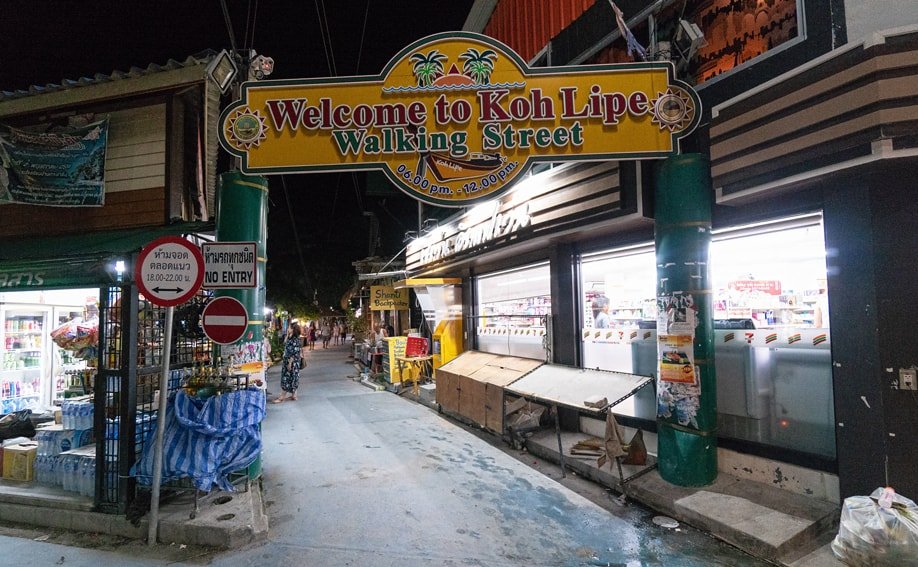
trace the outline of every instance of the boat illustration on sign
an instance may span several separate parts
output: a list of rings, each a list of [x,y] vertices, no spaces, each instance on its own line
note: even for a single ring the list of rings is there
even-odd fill
[[[485,175],[501,167],[506,160],[505,156],[495,153],[470,153],[466,159],[454,158],[446,154],[438,153],[428,153],[423,157],[428,167],[438,181],[443,182],[478,177]]]

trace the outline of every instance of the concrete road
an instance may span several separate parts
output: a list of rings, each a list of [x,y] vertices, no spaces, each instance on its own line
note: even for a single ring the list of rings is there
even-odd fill
[[[275,565],[306,566],[498,566],[663,565],[668,566],[767,565],[692,528],[666,529],[650,523],[653,513],[637,505],[617,506],[604,488],[569,475],[562,485],[554,479],[557,469],[524,453],[510,450],[493,437],[458,425],[428,408],[387,392],[376,392],[348,378],[356,374],[344,347],[320,348],[309,353],[297,401],[270,406],[264,424],[264,495],[270,521],[269,541],[239,550],[177,559],[156,554],[156,547],[141,555],[126,549],[113,551],[77,548],[0,535],[0,546],[7,558],[24,565],[181,565],[252,566]],[[279,368],[269,371],[269,391],[279,393]]]
[[[347,362],[347,351],[342,347],[310,351],[297,401],[271,405],[264,426],[265,497],[271,526],[269,544],[217,559],[218,565],[480,565],[484,566],[555,565],[758,565],[753,558],[693,530],[670,531],[649,523],[650,513],[631,508],[620,518],[428,408],[387,392],[377,392],[347,378],[357,372]],[[279,370],[270,374],[269,390],[278,393]]]

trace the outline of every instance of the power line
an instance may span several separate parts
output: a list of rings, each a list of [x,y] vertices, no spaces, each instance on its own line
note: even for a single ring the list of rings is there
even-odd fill
[[[290,221],[294,236],[294,240],[304,278],[308,289],[315,289],[308,274],[304,257],[300,241],[298,234],[297,225],[294,219],[292,205],[290,200],[287,186],[285,176],[280,176],[282,183]]]
[[[233,51],[233,53],[237,53],[237,48],[234,34],[230,17],[226,3],[226,0],[221,0],[221,5],[224,17],[225,23],[226,28],[229,36],[230,41],[230,45]]]

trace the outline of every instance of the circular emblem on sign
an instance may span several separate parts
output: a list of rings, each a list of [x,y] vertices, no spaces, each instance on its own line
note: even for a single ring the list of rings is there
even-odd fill
[[[239,148],[244,149],[248,149],[258,146],[262,140],[266,138],[266,132],[267,128],[265,119],[257,110],[251,111],[247,106],[232,113],[226,123],[227,129],[226,134],[228,140]]]
[[[668,88],[666,92],[658,93],[658,98],[652,101],[653,115],[652,122],[660,125],[661,129],[666,128],[672,131],[680,130],[693,120],[695,110],[690,97],[679,89]]]

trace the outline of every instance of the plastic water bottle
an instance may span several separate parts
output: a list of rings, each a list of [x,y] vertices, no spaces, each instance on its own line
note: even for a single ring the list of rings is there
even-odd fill
[[[95,492],[95,464],[94,459],[90,458],[86,459],[87,464],[85,481],[86,483],[86,491],[85,495],[90,497],[94,496]]]
[[[88,472],[88,464],[87,459],[81,458],[79,462],[79,474],[80,478],[79,491],[81,495],[86,496],[88,492],[87,488]]]
[[[76,429],[80,430],[84,430],[88,428],[86,425],[88,414],[88,407],[86,402],[81,402],[78,406],[77,411],[78,421]]]

